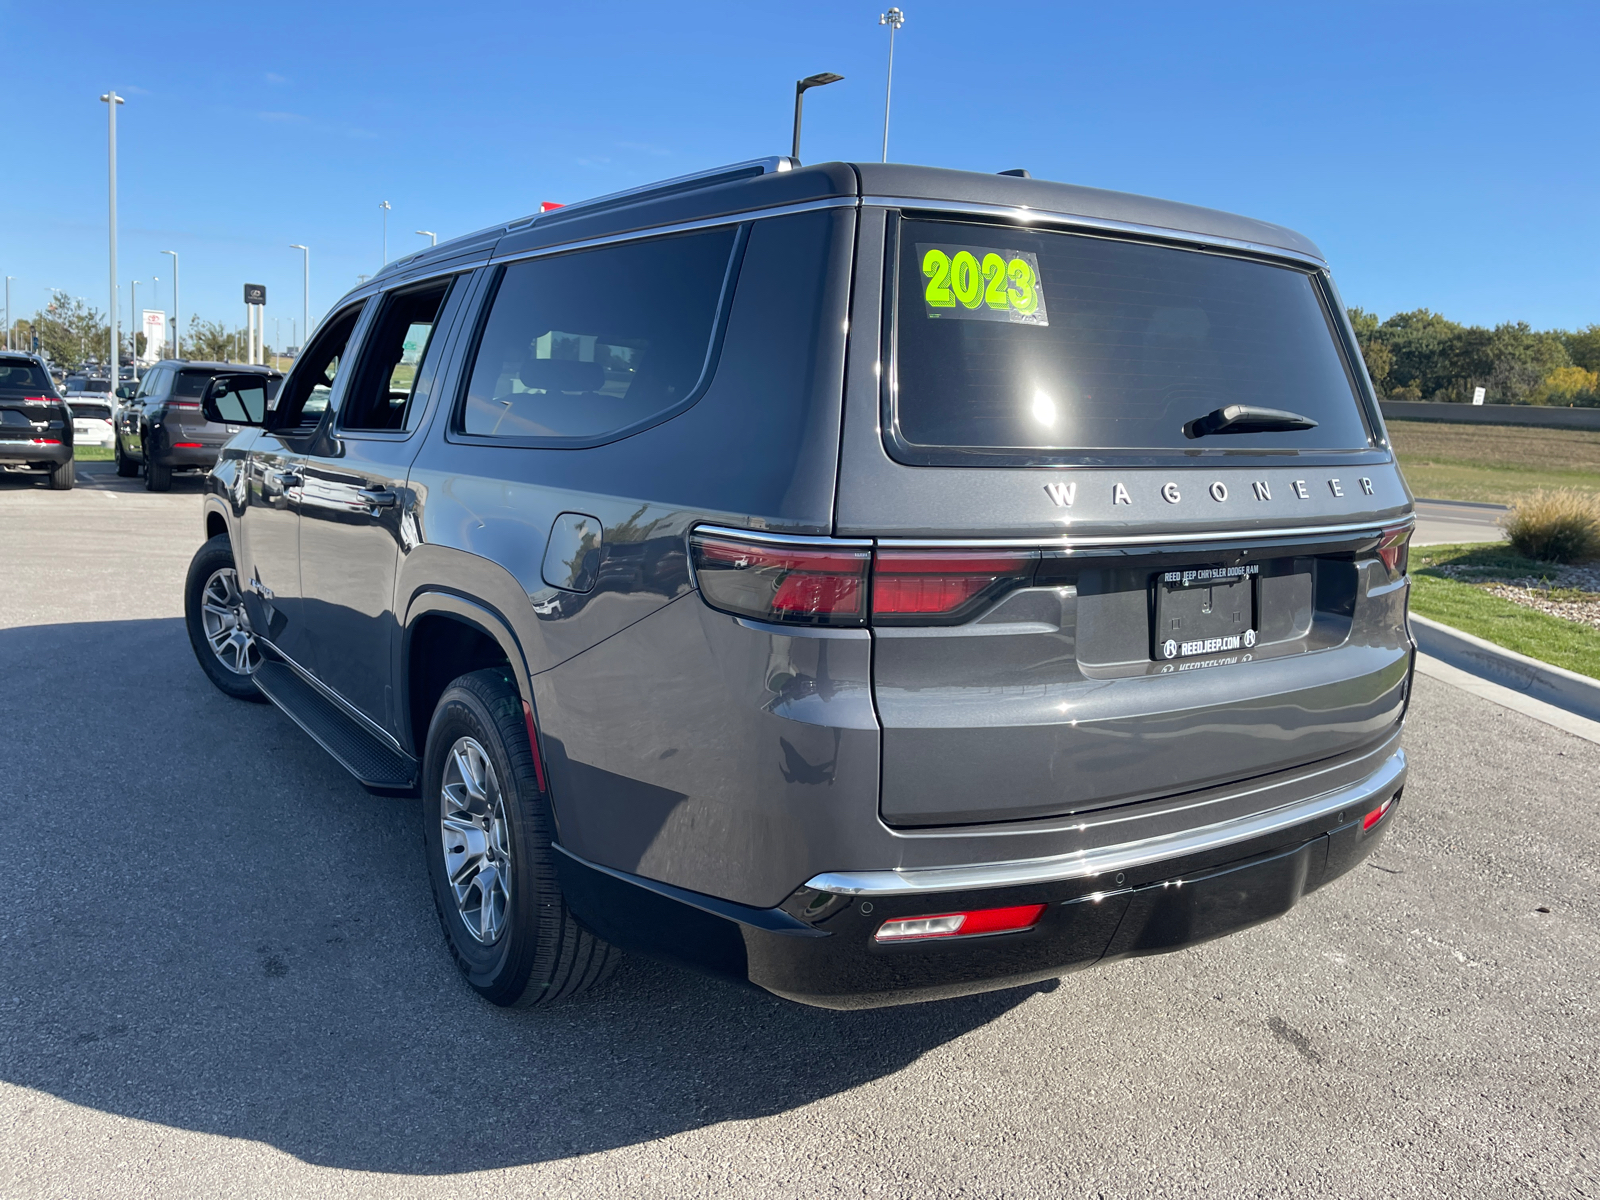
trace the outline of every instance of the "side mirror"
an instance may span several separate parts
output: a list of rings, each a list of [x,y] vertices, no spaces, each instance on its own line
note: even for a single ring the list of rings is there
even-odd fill
[[[267,409],[267,378],[258,374],[224,374],[213,377],[207,385],[201,399],[201,408],[206,420],[216,423],[257,426],[264,425]]]

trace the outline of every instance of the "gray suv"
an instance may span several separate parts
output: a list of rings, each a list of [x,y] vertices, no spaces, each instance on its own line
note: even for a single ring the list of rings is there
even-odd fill
[[[447,945],[471,985],[496,1004],[546,1004],[602,979],[622,947],[721,973],[804,1003],[845,1009],[943,997],[1046,979],[1091,964],[1182,947],[1274,917],[1363,860],[1392,825],[1407,771],[1399,740],[1413,673],[1405,562],[1413,510],[1334,284],[1316,246],[1288,229],[1198,207],[1035,180],[874,163],[808,166],[779,159],[744,164],[519,219],[396,261],[330,312],[274,398],[259,377],[219,373],[201,400],[209,420],[248,427],[224,446],[203,502],[206,538],[188,577],[187,624],[200,666],[230,696],[271,699],[370,790],[422,797],[428,868]]]

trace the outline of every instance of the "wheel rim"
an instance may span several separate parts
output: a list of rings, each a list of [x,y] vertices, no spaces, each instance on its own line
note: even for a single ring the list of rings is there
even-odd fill
[[[442,783],[440,818],[445,867],[458,912],[469,935],[482,944],[491,944],[502,935],[508,920],[511,895],[510,831],[507,823],[504,798],[493,767],[482,745],[469,736],[457,739],[447,756]]]
[[[218,662],[233,675],[246,676],[253,674],[260,665],[261,655],[244,607],[236,570],[232,567],[224,567],[212,572],[202,589],[200,617],[205,638]]]

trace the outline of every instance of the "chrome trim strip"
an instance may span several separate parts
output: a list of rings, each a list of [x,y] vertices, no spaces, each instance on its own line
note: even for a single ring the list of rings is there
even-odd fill
[[[1285,248],[1173,228],[1117,221],[1049,210],[971,202],[873,195],[861,197],[861,205],[868,206],[997,217],[1020,223],[1043,223],[1111,233],[1130,234],[1241,252],[1256,256],[1266,256],[1290,260],[1320,269],[1328,265],[1322,258]]]
[[[726,536],[781,546],[820,546],[824,548],[870,548],[875,544],[872,538],[838,538],[823,534],[809,536],[799,535],[783,535],[742,528],[724,527],[708,524],[699,524],[691,527],[690,534],[703,533],[715,536]]]
[[[408,761],[416,761],[391,734],[354,707],[339,694],[317,678],[309,671],[264,636],[257,634],[257,639],[270,649],[274,657],[292,669],[297,675],[359,724],[368,732],[377,737],[396,753]]]
[[[1399,749],[1377,770],[1357,783],[1291,804],[1208,826],[1066,855],[1009,862],[936,868],[822,873],[809,880],[804,887],[837,894],[887,896],[991,888],[1082,879],[1192,855],[1259,837],[1362,805],[1403,786],[1407,769],[1405,752]]]
[[[495,255],[487,260],[490,266],[618,243],[698,230],[833,208],[857,207],[856,197],[833,197],[762,209],[756,209],[669,224],[645,227],[607,235],[559,243],[528,250]]]
[[[768,156],[711,168],[561,205],[558,211],[564,214],[602,204],[608,204],[634,197],[642,199],[658,194],[675,194],[688,188],[682,186],[702,180],[707,187],[721,176],[755,175],[758,167],[760,176],[794,169],[797,161],[786,156]],[[507,222],[507,229],[523,228],[549,213],[541,212]]]
[[[947,538],[925,539],[881,538],[876,541],[879,546],[902,548],[1003,547],[1076,548],[1198,543],[1202,542],[1293,538],[1297,536],[1369,533],[1376,534],[1399,525],[1414,525],[1414,516],[1409,515],[1398,521],[1373,520],[1337,525],[1265,528],[1256,530],[1228,530],[1207,532],[1091,537],[1074,538],[1070,536],[1021,538]]]

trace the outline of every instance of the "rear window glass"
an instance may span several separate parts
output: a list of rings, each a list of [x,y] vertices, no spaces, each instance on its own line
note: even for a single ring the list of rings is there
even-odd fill
[[[901,448],[1042,458],[1097,451],[1364,450],[1370,444],[1357,399],[1314,279],[1303,271],[1220,255],[1081,235],[972,224],[906,219],[900,228],[893,406]],[[1185,424],[1231,404],[1289,411],[1319,423],[1311,429],[1186,437]]]
[[[196,398],[202,395],[208,382],[213,377],[211,372],[180,371],[177,375],[171,394],[175,397]]]
[[[690,400],[705,370],[738,231],[731,227],[649,241],[635,242],[510,264],[505,270],[481,338],[461,418],[461,430],[469,434],[517,439],[592,440],[642,423]]]
[[[0,390],[39,392],[52,392],[52,384],[45,370],[33,362],[18,360],[0,360]]]

